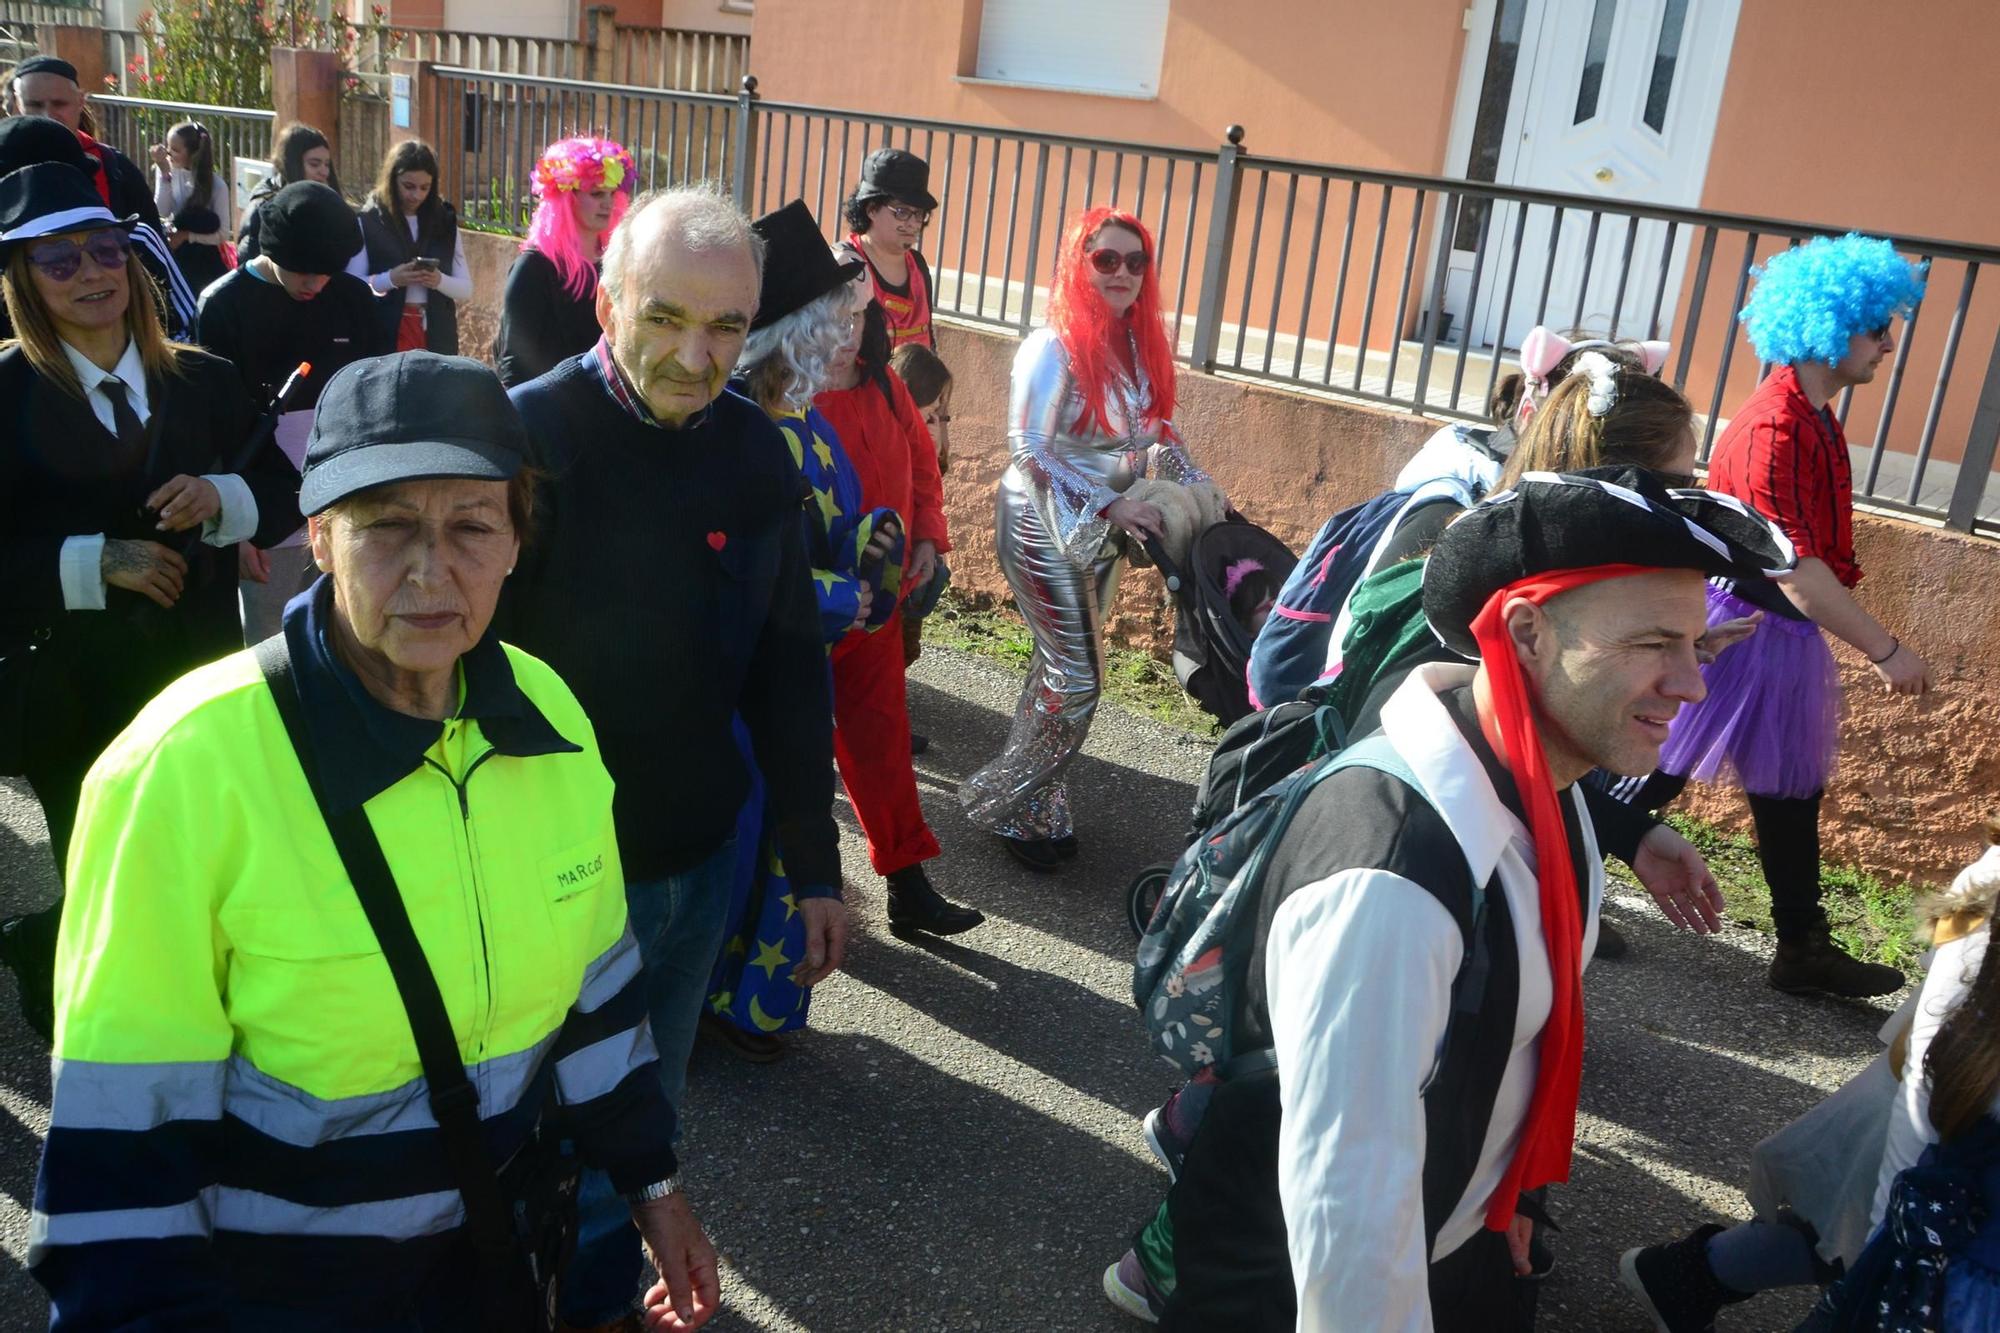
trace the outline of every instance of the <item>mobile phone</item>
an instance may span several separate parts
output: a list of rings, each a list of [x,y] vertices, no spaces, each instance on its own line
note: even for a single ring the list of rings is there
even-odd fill
[[[411,261],[413,266],[422,271],[435,271],[439,269],[439,261],[434,258],[426,257],[417,257]]]

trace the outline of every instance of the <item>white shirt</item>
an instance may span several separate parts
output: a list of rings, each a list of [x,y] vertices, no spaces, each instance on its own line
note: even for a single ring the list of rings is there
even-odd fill
[[[115,439],[117,432],[111,400],[99,388],[105,381],[115,379],[124,384],[127,401],[141,425],[151,418],[143,362],[135,343],[129,343],[113,371],[106,372],[64,341],[61,347],[75,371],[94,416]],[[104,610],[107,590],[101,572],[104,533],[66,537],[59,554],[59,573],[66,611]],[[203,474],[215,486],[222,502],[218,515],[203,524],[201,541],[212,546],[225,547],[247,539],[255,533],[258,519],[257,504],[245,481],[233,474]],[[101,447],[97,441],[75,441],[76,448]]]
[[[1496,872],[1511,913],[1519,959],[1519,988],[1513,1045],[1468,1189],[1444,1221],[1431,1254],[1424,1254],[1423,1170],[1427,1131],[1421,1093],[1436,1071],[1463,949],[1462,933],[1444,906],[1424,888],[1385,870],[1353,869],[1297,889],[1275,913],[1267,945],[1266,976],[1282,1103],[1278,1171],[1301,1333],[1356,1330],[1422,1333],[1430,1329],[1428,1266],[1471,1240],[1513,1155],[1534,1088],[1539,1040],[1553,1001],[1531,833],[1506,806],[1437,694],[1472,681],[1473,667],[1434,663],[1414,671],[1383,708],[1382,728],[1460,844],[1476,881],[1488,884]],[[1592,872],[1581,954],[1586,967],[1594,946],[1604,876],[1589,815],[1571,790]]]
[[[473,296],[473,287],[463,248],[463,229],[455,235],[453,259],[448,269],[441,271],[438,289],[440,294],[456,302],[465,302]],[[371,273],[367,271],[368,256],[365,245],[348,263],[347,272],[368,282],[379,296],[385,296],[395,291],[389,272]],[[428,301],[429,288],[413,284],[405,289],[408,293],[406,305],[422,305]],[[413,240],[417,238],[419,219],[407,213],[404,217]]]
[[[1872,1225],[1879,1227],[1885,1213],[1891,1185],[1898,1174],[1916,1163],[1926,1149],[1939,1140],[1930,1118],[1930,1084],[1923,1068],[1930,1046],[1948,1017],[1967,994],[1982,965],[1990,939],[1991,923],[1965,936],[1938,946],[1915,1004],[1902,1079],[1896,1100],[1891,1105],[1884,1149],[1871,1216]],[[2000,1098],[1996,1098],[1992,1111],[2000,1116]]]
[[[163,219],[170,218],[187,206],[194,191],[193,173],[186,168],[176,167],[165,173],[155,165],[153,169],[155,205]],[[221,229],[210,233],[190,233],[190,239],[194,242],[218,246],[228,238],[226,234],[232,225],[228,187],[220,170],[214,173],[209,206],[221,222]]]

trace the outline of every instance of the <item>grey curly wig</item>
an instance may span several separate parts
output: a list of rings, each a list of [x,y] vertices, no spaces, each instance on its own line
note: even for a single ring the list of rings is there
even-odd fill
[[[772,324],[749,333],[738,363],[738,373],[745,378],[752,398],[768,411],[781,410],[788,415],[803,415],[819,392],[827,387],[831,363],[852,330],[849,288],[845,283]]]

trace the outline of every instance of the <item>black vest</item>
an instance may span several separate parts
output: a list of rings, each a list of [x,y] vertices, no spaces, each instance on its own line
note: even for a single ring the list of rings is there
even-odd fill
[[[451,272],[456,250],[457,227],[455,210],[447,203],[441,203],[443,222],[420,243],[412,239],[404,216],[388,216],[374,203],[359,212],[369,273],[381,273],[418,257],[437,259],[442,272]],[[458,355],[459,347],[455,302],[434,288],[427,293],[427,350],[447,355]],[[378,298],[378,314],[388,348],[393,348],[410,289],[402,287]]]

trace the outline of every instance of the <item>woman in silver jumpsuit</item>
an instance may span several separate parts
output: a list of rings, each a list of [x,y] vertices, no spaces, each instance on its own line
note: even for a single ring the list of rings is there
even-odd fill
[[[1050,324],[1025,339],[1013,365],[1010,416],[1011,464],[1001,479],[996,507],[996,542],[1001,566],[1036,645],[1007,745],[999,756],[965,780],[958,794],[971,822],[998,835],[1019,862],[1044,873],[1076,853],[1066,770],[1085,740],[1102,683],[1101,626],[1131,542],[1161,534],[1161,511],[1121,493],[1147,474],[1183,484],[1210,480],[1189,458],[1171,422],[1175,393],[1173,353],[1160,317],[1152,237],[1137,217],[1100,206],[1077,217],[1066,230],[1050,300]]]

